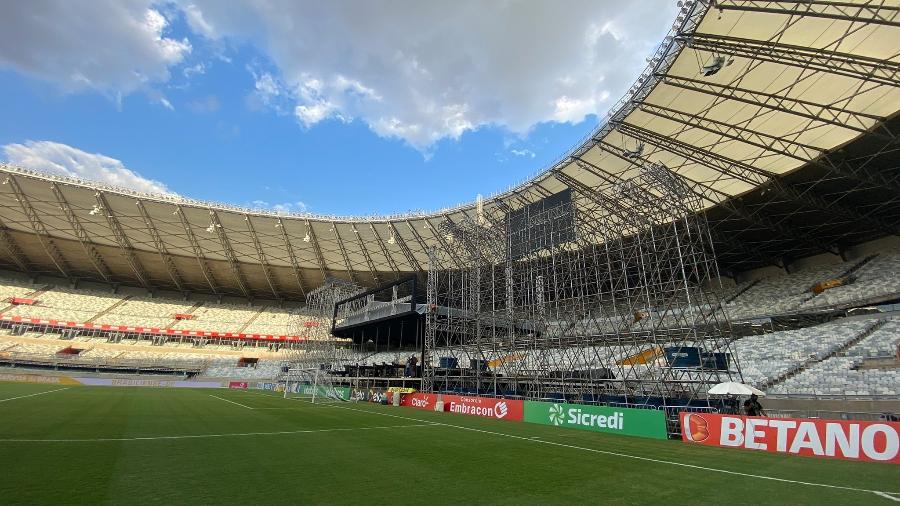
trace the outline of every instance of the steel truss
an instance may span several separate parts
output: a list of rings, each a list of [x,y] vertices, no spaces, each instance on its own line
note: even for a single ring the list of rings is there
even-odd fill
[[[351,348],[346,340],[334,338],[330,332],[337,302],[363,292],[365,289],[354,283],[334,278],[329,278],[320,286],[306,294],[306,307],[303,313],[296,312],[289,321],[288,331],[290,335],[306,336],[305,340],[289,350],[285,364],[289,370],[320,370],[320,379],[331,385],[338,381],[331,371],[343,371],[344,365],[349,364]],[[315,325],[309,326],[311,320]]]
[[[532,399],[564,399],[571,402],[606,402],[682,404],[702,397],[712,384],[741,377],[736,363],[721,368],[722,353],[730,357],[728,320],[719,308],[718,272],[700,196],[692,189],[692,184],[660,164],[643,166],[638,176],[599,188],[572,184],[571,200],[552,205],[524,207],[516,211],[495,207],[480,217],[439,223],[448,247],[428,249],[426,348],[423,384],[425,391],[516,396]],[[674,364],[665,354],[677,349],[700,356],[694,365]]]

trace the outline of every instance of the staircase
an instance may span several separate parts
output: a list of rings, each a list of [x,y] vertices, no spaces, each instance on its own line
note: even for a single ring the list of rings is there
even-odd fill
[[[35,299],[42,294],[49,290],[51,286],[49,285],[44,285],[33,291],[26,293],[24,297],[26,298]],[[10,304],[0,309],[0,314],[3,314],[9,311],[18,305]]]
[[[739,290],[732,294],[722,301],[722,306],[730,303],[737,299],[737,298],[762,281],[762,277],[758,279],[754,280]]]
[[[263,306],[242,326],[238,329],[238,334],[243,333],[259,316],[268,306]]]
[[[203,305],[202,301],[197,302],[187,310],[183,314],[192,314],[198,308]],[[165,329],[170,329],[182,320],[176,320],[172,319],[174,320],[166,326]]]
[[[889,321],[886,319],[879,319],[857,335],[845,342],[841,345],[827,354],[820,357],[812,358],[805,361],[779,376],[759,386],[761,390],[766,390],[802,372],[812,364],[819,363],[837,356],[842,356],[846,350],[855,345],[885,325]]]
[[[85,323],[92,323],[96,320],[105,315],[109,313],[116,308],[120,306],[133,297],[130,295],[126,295],[126,296],[112,305],[101,311],[86,321]]]
[[[876,253],[866,257],[839,275],[838,278],[842,280],[845,280],[850,277],[861,268],[880,255]]]

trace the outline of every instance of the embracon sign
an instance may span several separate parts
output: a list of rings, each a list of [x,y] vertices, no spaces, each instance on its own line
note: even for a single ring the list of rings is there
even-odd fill
[[[900,463],[900,423],[786,418],[765,418],[681,412],[682,441],[714,446],[732,447],[808,456],[879,462]]]

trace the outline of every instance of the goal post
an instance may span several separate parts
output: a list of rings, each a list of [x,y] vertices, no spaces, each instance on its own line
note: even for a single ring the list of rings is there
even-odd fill
[[[349,400],[349,389],[345,387],[335,386],[331,380],[331,376],[327,371],[317,368],[306,369],[302,368],[290,368],[284,376],[284,392],[283,397],[287,399],[307,401],[313,403],[327,403],[340,402]]]

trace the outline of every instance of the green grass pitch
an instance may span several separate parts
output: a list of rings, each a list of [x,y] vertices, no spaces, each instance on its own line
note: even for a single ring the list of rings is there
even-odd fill
[[[659,441],[367,404],[344,403],[325,405],[282,399],[275,394],[256,391],[95,387],[1,383],[0,388],[0,503],[5,504],[441,504],[449,503],[528,504],[892,504],[900,490],[900,468],[894,465],[827,460],[685,445],[679,441]]]

